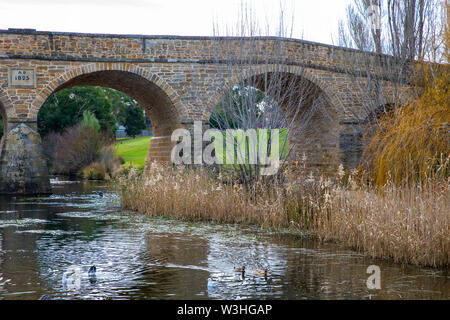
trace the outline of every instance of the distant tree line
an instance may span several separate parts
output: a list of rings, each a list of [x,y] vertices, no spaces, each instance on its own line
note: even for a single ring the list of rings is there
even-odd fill
[[[120,167],[121,159],[116,156],[112,143],[115,139],[115,134],[119,125],[123,125],[127,134],[134,137],[147,127],[144,111],[134,99],[118,91],[108,88],[87,86],[62,89],[49,97],[40,110],[38,116],[38,130],[42,138],[43,149],[51,174],[59,174],[73,176],[83,176],[89,179],[107,179],[116,175]]]

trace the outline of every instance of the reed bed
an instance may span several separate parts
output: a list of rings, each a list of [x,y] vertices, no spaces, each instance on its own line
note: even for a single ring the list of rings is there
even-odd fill
[[[375,258],[389,258],[401,263],[438,267],[448,267],[450,247],[450,194],[449,181],[437,180],[424,185],[398,188],[391,184],[375,189],[357,183],[353,175],[343,177],[343,172],[336,178],[326,178],[298,171],[298,166],[286,171],[284,182],[257,183],[249,190],[245,191],[239,183],[227,180],[220,176],[215,176],[206,170],[167,167],[153,162],[144,176],[139,175],[137,171],[131,170],[127,178],[122,177],[119,184],[123,208],[154,216],[169,216],[176,219],[213,221],[219,223],[229,223],[250,224],[277,230],[289,228],[293,232],[305,232],[324,241],[337,241]]]

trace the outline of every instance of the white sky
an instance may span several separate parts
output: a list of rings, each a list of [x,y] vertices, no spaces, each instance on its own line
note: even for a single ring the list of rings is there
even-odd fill
[[[12,0],[0,0],[0,29],[17,28],[30,28],[42,31],[56,31],[98,33],[158,35],[201,35],[206,36],[213,35],[213,25],[215,21],[220,29],[219,35],[228,35],[224,27],[235,26],[239,12],[242,3],[246,3],[253,11],[260,25],[265,26],[270,25],[273,31],[277,27],[280,2],[284,4],[286,17],[290,24],[293,16],[293,37],[313,41],[332,44],[332,35],[336,34],[338,19],[345,17],[345,6],[351,0],[168,0]]]

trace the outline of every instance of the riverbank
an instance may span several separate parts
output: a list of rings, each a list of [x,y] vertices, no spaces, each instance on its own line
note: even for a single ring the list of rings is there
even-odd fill
[[[288,228],[292,233],[305,232],[323,241],[336,241],[374,258],[387,258],[399,263],[448,268],[450,241],[449,227],[450,223],[450,191],[446,182],[436,182],[423,187],[412,187],[398,188],[387,185],[377,190],[359,186],[350,175],[344,184],[335,179],[320,177],[310,177],[305,179],[305,175],[292,172],[287,183],[272,185],[268,188],[264,184],[255,185],[248,195],[240,184],[223,181],[202,170],[170,169],[154,162],[145,180],[136,171],[132,171],[127,179],[122,178],[120,182],[121,201],[123,208],[154,216],[167,216],[184,220],[198,220],[237,224],[256,225],[262,228],[279,230]]]

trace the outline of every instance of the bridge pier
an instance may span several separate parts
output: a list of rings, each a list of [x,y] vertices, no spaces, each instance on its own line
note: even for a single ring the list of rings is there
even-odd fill
[[[8,122],[8,132],[5,133],[0,160],[0,194],[23,195],[51,194],[51,189],[47,165],[42,149],[40,136],[36,129],[38,124],[35,120],[31,122]]]
[[[157,136],[152,138],[150,143],[149,150],[148,150],[144,172],[147,173],[150,168],[150,162],[155,161],[162,163],[172,165],[172,152],[173,148],[177,145],[177,141],[172,141],[172,135],[166,135],[164,136]],[[191,160],[193,163],[195,158],[194,149],[195,151],[194,142],[195,137],[202,142],[200,151],[203,152],[204,147],[209,143],[202,141],[203,138],[203,134],[209,127],[208,120],[202,119],[196,120],[201,123],[200,128],[194,129],[195,120],[184,120],[178,125],[178,129],[185,129],[190,132],[191,142]],[[193,167],[195,165],[192,163]]]

